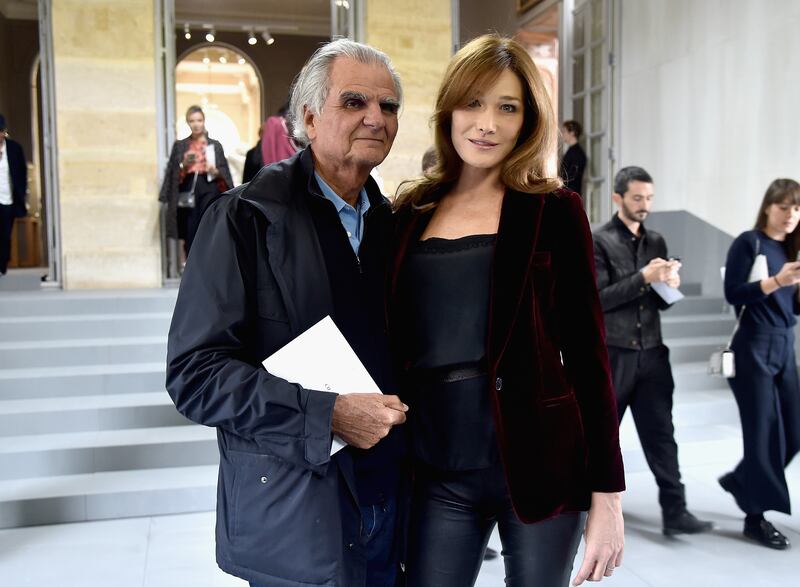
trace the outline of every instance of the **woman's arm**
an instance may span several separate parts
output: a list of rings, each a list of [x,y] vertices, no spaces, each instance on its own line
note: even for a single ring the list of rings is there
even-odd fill
[[[572,583],[575,587],[587,580],[600,581],[604,577],[610,577],[614,569],[622,564],[624,549],[624,523],[621,505],[621,497],[619,493],[606,493],[594,492],[592,496],[592,501],[584,533],[586,544],[584,558],[581,566]]]

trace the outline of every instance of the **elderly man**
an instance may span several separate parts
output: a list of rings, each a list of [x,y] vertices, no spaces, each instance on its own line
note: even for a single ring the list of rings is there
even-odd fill
[[[293,87],[291,105],[296,138],[307,147],[292,158],[262,169],[249,184],[238,187],[209,207],[204,215],[183,277],[169,335],[167,388],[179,411],[196,422],[217,428],[220,453],[216,536],[218,564],[223,570],[251,581],[251,585],[283,587],[316,585],[388,587],[395,584],[399,565],[397,551],[399,466],[404,444],[400,435],[407,408],[397,397],[385,330],[383,288],[391,231],[391,207],[368,174],[386,158],[397,132],[401,85],[385,53],[342,38],[320,48],[303,68]],[[327,315],[331,316],[384,394],[357,393],[342,395],[311,389],[273,375],[262,368],[261,361]],[[333,433],[351,445],[330,456]]]

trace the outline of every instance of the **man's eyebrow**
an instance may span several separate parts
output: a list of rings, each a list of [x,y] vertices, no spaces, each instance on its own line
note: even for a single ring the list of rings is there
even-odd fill
[[[357,91],[345,90],[340,95],[340,100],[344,101],[352,99],[360,100],[364,102],[369,101],[366,95]]]

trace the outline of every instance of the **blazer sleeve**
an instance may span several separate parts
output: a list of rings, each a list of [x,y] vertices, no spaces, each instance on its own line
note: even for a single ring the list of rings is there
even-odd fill
[[[219,177],[225,182],[226,186],[224,189],[220,189],[220,193],[233,189],[234,185],[230,171],[229,165],[226,158],[222,144],[218,141],[215,141],[215,147],[217,167],[219,173]]]
[[[176,169],[179,163],[179,142],[177,141],[173,143],[169,159],[165,171],[159,195],[159,202],[168,202],[169,200],[170,194],[173,189],[173,177]]]
[[[241,210],[245,206],[233,192],[232,197],[216,200],[204,214],[181,282],[168,339],[166,387],[179,412],[194,422],[223,429],[240,437],[264,442],[283,442],[303,440],[304,455],[298,455],[300,463],[305,459],[311,465],[319,465],[330,461],[331,425],[336,394],[307,389],[266,372],[260,363],[263,357],[254,357],[255,335],[253,331],[258,320],[255,292],[255,262],[267,262],[256,258],[255,240],[259,235],[251,212]]]
[[[564,366],[575,391],[582,418],[587,449],[587,468],[589,484],[592,491],[605,492],[623,491],[625,487],[624,472],[619,440],[617,406],[612,384],[605,340],[603,314],[597,290],[592,238],[588,221],[578,195],[570,193],[559,197],[562,210],[560,237],[554,250],[555,295]]]
[[[604,312],[610,311],[646,295],[649,291],[641,270],[612,283],[609,268],[610,261],[601,236],[597,236],[594,242],[593,247],[597,278],[597,288],[599,292],[599,299]]]
[[[747,235],[751,232],[745,232],[734,240],[729,249],[725,267],[724,291],[726,300],[733,305],[739,306],[757,303],[766,299],[768,295],[764,293],[758,281],[748,282],[750,272],[756,256],[755,243],[757,236],[753,234],[751,239]]]

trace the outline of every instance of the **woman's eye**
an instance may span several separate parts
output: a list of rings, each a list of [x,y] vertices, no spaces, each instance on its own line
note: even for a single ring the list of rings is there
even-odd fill
[[[467,106],[469,108],[475,108],[480,106],[480,104],[479,100],[475,99],[468,103]]]
[[[512,113],[516,112],[517,111],[517,107],[515,105],[511,104],[502,104],[500,108],[503,112]]]

